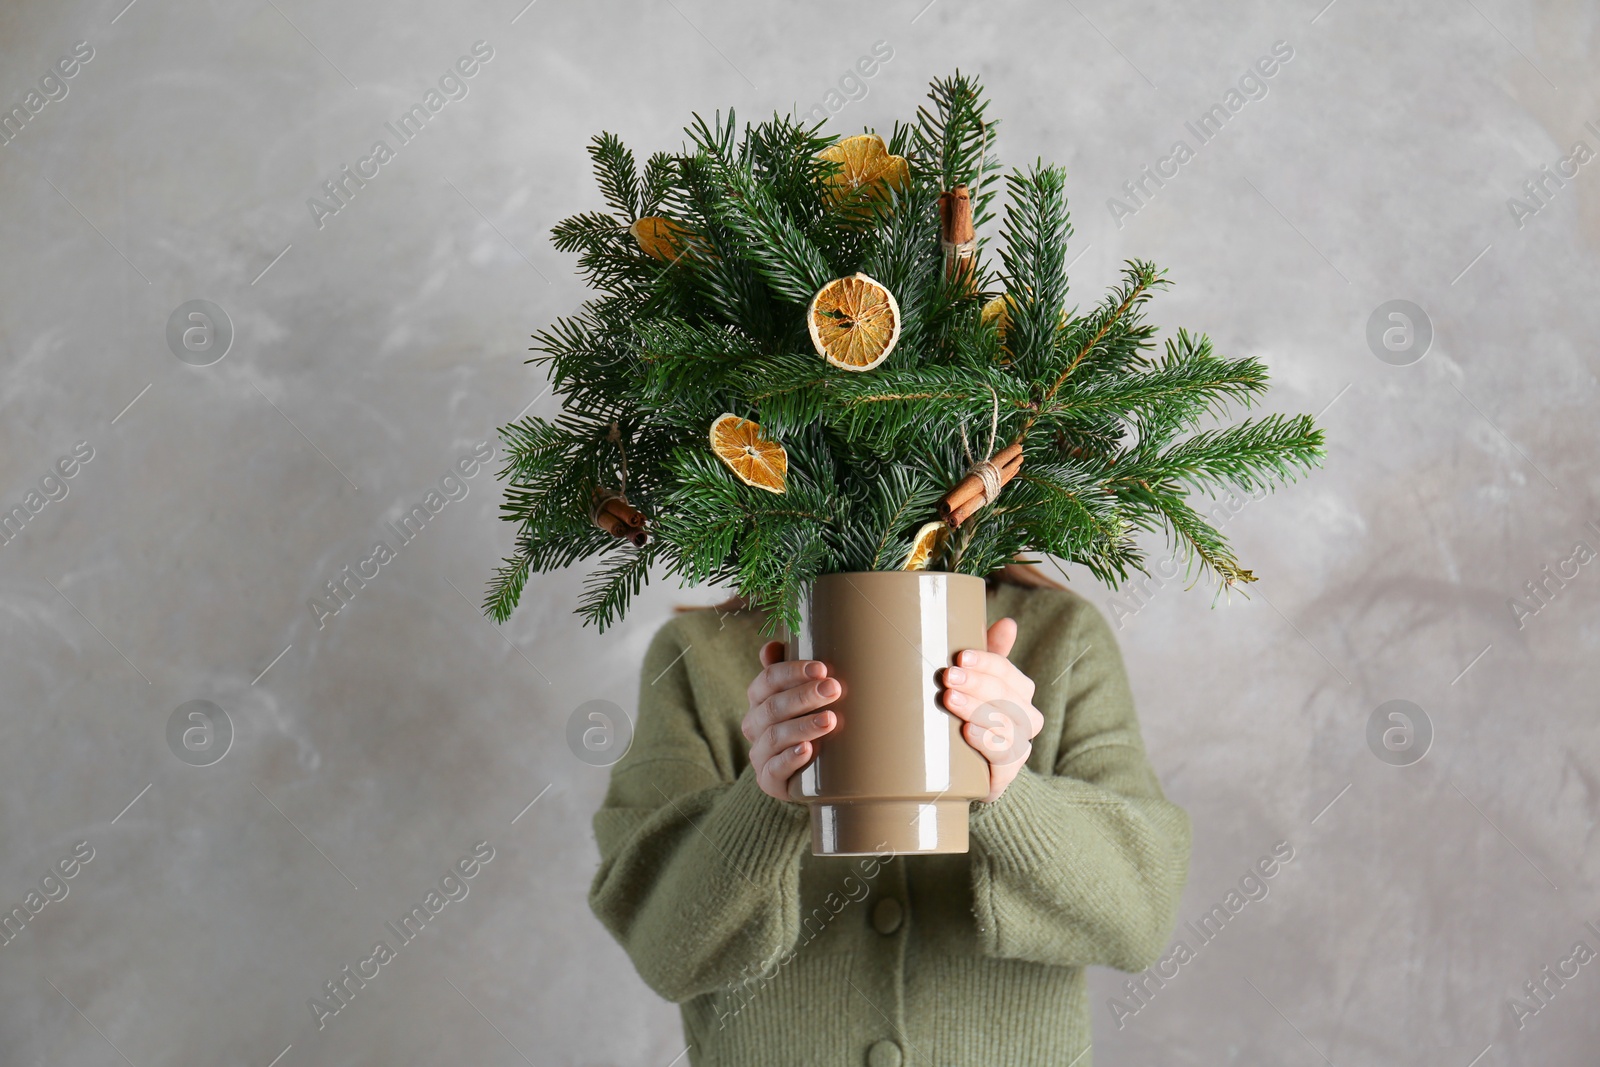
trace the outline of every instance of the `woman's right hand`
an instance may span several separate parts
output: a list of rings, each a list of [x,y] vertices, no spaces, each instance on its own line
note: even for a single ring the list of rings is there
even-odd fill
[[[776,640],[765,643],[759,651],[763,669],[748,687],[749,710],[742,723],[743,735],[751,742],[750,757],[761,790],[776,799],[788,801],[788,779],[810,760],[814,749],[812,742],[835,728],[838,714],[830,710],[817,711],[838,698],[842,690],[837,680],[828,677],[825,663],[813,660],[785,661],[786,645]]]

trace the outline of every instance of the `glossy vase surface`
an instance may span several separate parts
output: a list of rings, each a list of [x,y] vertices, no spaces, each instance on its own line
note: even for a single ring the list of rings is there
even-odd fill
[[[789,635],[788,658],[821,660],[841,686],[841,695],[831,706],[839,719],[835,729],[815,743],[815,756],[789,781],[789,796],[810,806],[813,855],[835,856],[892,852],[909,854],[966,852],[969,803],[988,794],[988,762],[961,737],[962,721],[942,707],[939,670],[952,665],[958,650],[986,647],[986,584],[981,577],[940,571],[840,572],[819,577],[801,603],[801,631]]]

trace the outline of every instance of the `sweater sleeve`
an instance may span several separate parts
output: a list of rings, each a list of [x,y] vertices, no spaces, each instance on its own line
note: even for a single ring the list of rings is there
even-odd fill
[[[697,704],[696,672],[679,628],[669,624],[656,635],[645,658],[634,740],[627,754],[614,766],[604,802],[592,821],[602,861],[589,889],[590,908],[629,955],[644,981],[663,998],[677,1002],[745,980],[795,943],[799,935],[799,872],[802,853],[809,839],[804,807],[772,798],[759,789],[745,751],[719,750],[703,728]]]
[[[1069,625],[1066,656],[1079,657],[1072,667],[1054,765],[1041,769],[1033,758],[995,803],[974,802],[970,823],[974,906],[981,949],[987,955],[1063,966],[1104,965],[1135,973],[1155,963],[1174,929],[1178,902],[1187,879],[1191,832],[1187,814],[1165,798],[1146,759],[1124,666],[1110,626],[1093,606],[1084,601]]]

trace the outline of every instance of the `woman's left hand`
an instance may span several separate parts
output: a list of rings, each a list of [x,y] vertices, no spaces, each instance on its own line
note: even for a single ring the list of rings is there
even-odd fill
[[[990,765],[990,790],[984,802],[996,801],[1022,769],[1031,751],[1031,741],[1043,726],[1043,716],[1032,704],[1036,684],[1006,658],[1016,641],[1017,623],[1009,617],[996,621],[987,631],[987,651],[971,649],[958,653],[955,666],[943,668],[943,706],[963,721],[962,734],[969,744],[986,757]]]

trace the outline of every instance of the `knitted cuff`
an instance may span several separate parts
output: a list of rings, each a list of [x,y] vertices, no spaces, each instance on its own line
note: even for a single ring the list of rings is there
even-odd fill
[[[726,793],[715,805],[710,835],[731,863],[753,881],[764,875],[769,877],[799,863],[802,851],[809,842],[809,817],[804,805],[775,799],[760,789],[752,766],[747,765]]]
[[[1068,846],[1059,823],[1059,814],[1048,811],[1053,788],[1036,772],[1025,766],[1000,797],[992,803],[973,801],[969,816],[969,832],[974,843],[999,867],[1014,870],[1032,867],[1043,861],[1050,861]]]

